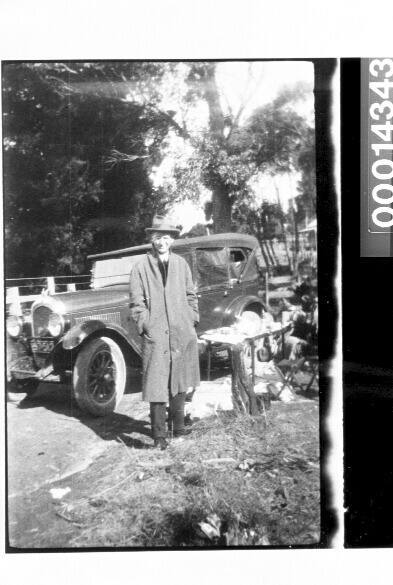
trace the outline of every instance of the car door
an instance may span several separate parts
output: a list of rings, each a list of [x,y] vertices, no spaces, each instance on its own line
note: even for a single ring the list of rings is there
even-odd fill
[[[233,247],[229,247],[229,262],[231,282],[234,284],[243,280],[242,276],[247,263],[248,258],[250,253],[250,249],[245,248]]]
[[[221,326],[223,319],[223,313],[229,304],[231,289],[228,261],[228,252],[225,247],[215,248],[197,248],[195,251],[196,273],[196,282],[198,290],[198,294],[200,317],[200,322],[198,328],[198,333]]]
[[[255,251],[247,248],[235,249],[231,249],[231,253],[232,265],[234,265],[239,275],[239,284],[241,288],[243,296],[252,295],[258,295],[258,292],[261,288],[263,283],[260,279],[257,262]]]

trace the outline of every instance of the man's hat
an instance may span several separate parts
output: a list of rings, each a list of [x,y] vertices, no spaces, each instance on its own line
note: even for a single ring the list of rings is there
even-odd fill
[[[145,228],[146,234],[150,234],[154,232],[158,232],[167,233],[175,237],[175,236],[179,235],[180,231],[177,227],[172,224],[163,216],[159,215],[155,215],[152,223],[152,227]]]

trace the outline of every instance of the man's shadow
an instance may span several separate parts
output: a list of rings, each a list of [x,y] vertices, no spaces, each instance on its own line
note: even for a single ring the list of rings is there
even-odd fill
[[[40,385],[36,392],[31,396],[25,395],[16,406],[20,409],[28,409],[42,407],[64,417],[74,418],[95,432],[102,440],[122,442],[128,447],[139,449],[147,449],[152,447],[151,441],[145,441],[131,435],[136,434],[151,438],[150,421],[135,419],[128,415],[114,412],[102,417],[91,415],[80,410],[73,396],[70,384],[44,384]],[[140,384],[129,384],[124,395],[139,393]]]

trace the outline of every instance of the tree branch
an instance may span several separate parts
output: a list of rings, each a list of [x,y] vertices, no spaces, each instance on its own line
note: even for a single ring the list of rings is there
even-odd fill
[[[145,104],[146,109],[149,109],[163,118],[167,121],[169,126],[170,126],[176,130],[179,136],[185,139],[190,139],[190,135],[185,126],[181,127],[179,123],[177,123],[173,116],[153,105],[149,104]]]
[[[227,143],[232,133],[234,128],[238,125],[240,118],[244,111],[244,110],[250,101],[253,95],[260,85],[262,81],[262,73],[258,79],[253,90],[250,89],[247,96],[247,88],[243,95],[243,100],[236,115],[233,120],[228,134],[226,139]],[[251,63],[249,69],[248,86],[250,83],[250,79],[253,77],[251,67]]]

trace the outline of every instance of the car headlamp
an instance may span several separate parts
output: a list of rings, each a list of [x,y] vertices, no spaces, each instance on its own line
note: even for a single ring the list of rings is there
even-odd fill
[[[13,338],[17,338],[21,333],[23,324],[22,321],[19,317],[14,315],[11,315],[7,317],[6,324],[6,328],[9,335]]]
[[[48,324],[47,329],[51,336],[56,337],[60,336],[63,331],[64,327],[64,322],[62,316],[56,313],[51,313]]]

